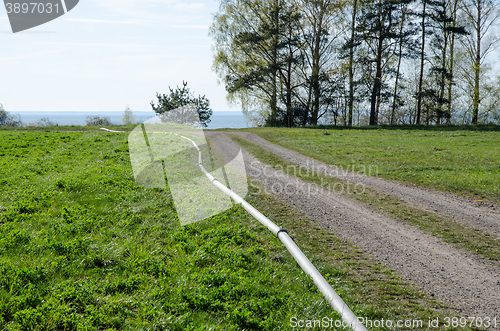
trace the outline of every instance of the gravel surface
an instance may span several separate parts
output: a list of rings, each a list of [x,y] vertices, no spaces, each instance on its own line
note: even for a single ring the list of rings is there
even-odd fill
[[[379,262],[392,269],[436,299],[454,306],[462,317],[487,317],[500,319],[500,277],[499,268],[464,250],[460,250],[432,236],[425,234],[415,227],[383,215],[352,199],[338,195],[334,192],[276,171],[244,152],[247,175],[257,181],[261,182],[269,193],[276,194],[314,220],[318,225],[351,242],[377,258]],[[221,132],[206,132],[207,137],[211,138],[229,161],[239,152],[239,146]],[[393,192],[408,191],[403,197],[412,197],[413,201],[426,194],[433,194],[437,197],[441,197],[442,193],[413,188],[396,182],[373,179],[374,184],[385,182],[383,186],[390,192],[391,182],[395,187]],[[469,202],[467,207],[456,208],[456,212],[445,210],[454,214],[456,218],[461,220],[466,218],[460,211],[487,210],[493,215],[489,215],[492,224],[498,223],[498,216],[493,223],[495,210],[477,207]],[[444,198],[439,202],[439,206],[458,205],[461,198]],[[299,154],[290,151],[287,160],[308,161]],[[263,145],[257,137],[240,133]],[[279,147],[280,154],[285,152]]]
[[[464,225],[496,236],[500,241],[500,208],[491,204],[478,203],[472,200],[450,194],[428,189],[413,186],[399,182],[370,176],[341,169],[324,163],[277,145],[271,143],[261,138],[254,134],[246,132],[231,132],[231,133],[262,147],[278,155],[283,158],[304,168],[325,175],[362,184],[368,187],[404,200],[409,205],[425,211],[436,213],[447,216]]]

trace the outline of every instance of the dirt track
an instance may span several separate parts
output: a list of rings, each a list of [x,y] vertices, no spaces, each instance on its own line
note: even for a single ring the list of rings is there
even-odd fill
[[[254,134],[246,132],[231,132],[234,134],[266,149],[289,161],[309,170],[325,175],[362,184],[366,186],[391,195],[404,200],[406,203],[419,209],[448,216],[456,221],[468,226],[500,237],[500,208],[489,204],[481,204],[474,201],[446,193],[408,185],[403,183],[360,174],[338,168],[313,159],[277,145],[271,143],[261,138]]]
[[[456,307],[462,317],[487,317],[500,319],[500,272],[499,268],[464,250],[460,250],[432,236],[423,233],[415,227],[380,214],[355,201],[322,188],[276,171],[260,162],[248,153],[244,153],[247,175],[263,184],[266,189],[280,196],[322,226],[375,256],[381,263],[392,269],[436,299]],[[341,175],[346,179],[360,183],[398,197],[419,208],[451,216],[457,221],[480,230],[500,236],[500,213],[493,207],[478,206],[466,199],[439,192],[409,186],[393,181],[335,171],[335,167],[330,167],[299,154],[269,143],[254,135],[247,133],[238,133],[242,137],[268,149],[288,160],[311,170],[323,169],[328,173]],[[227,158],[231,158],[240,148],[222,132],[206,132],[207,136],[212,139]]]

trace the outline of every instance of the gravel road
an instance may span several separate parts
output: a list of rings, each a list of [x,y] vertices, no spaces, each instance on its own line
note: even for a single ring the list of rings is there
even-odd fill
[[[487,317],[500,319],[500,277],[499,268],[470,253],[443,242],[437,238],[423,233],[415,227],[379,213],[356,201],[321,187],[281,173],[260,162],[251,155],[244,152],[247,175],[257,181],[262,183],[266,190],[279,196],[314,220],[318,225],[347,240],[374,256],[378,261],[401,275],[406,279],[436,299],[454,306],[462,317]],[[366,185],[397,196],[416,206],[448,215],[465,224],[493,233],[499,233],[499,214],[493,207],[477,206],[467,200],[442,193],[413,187],[396,182],[365,176],[356,176],[355,181],[359,180]],[[290,161],[309,167],[315,167],[323,164],[301,155],[269,143],[251,134],[237,133],[242,137],[269,149]],[[221,132],[205,132],[229,161],[239,152],[239,146]]]
[[[291,162],[311,171],[324,175],[335,177],[340,179],[362,184],[368,187],[404,200],[408,204],[419,209],[440,214],[445,215],[466,226],[500,237],[500,208],[490,204],[483,204],[458,196],[437,191],[413,186],[399,182],[357,173],[335,167],[274,144],[263,139],[254,134],[246,132],[231,132],[231,133],[251,142],[268,150]]]

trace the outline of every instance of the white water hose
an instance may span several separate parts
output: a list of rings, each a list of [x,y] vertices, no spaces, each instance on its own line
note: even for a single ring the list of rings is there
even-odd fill
[[[215,186],[233,199],[236,204],[241,204],[243,208],[253,216],[263,225],[267,228],[280,239],[290,253],[306,274],[310,276],[320,291],[331,305],[340,315],[345,324],[355,331],[368,331],[342,299],[336,292],[295,243],[288,234],[286,230],[278,226],[252,206],[237,194],[220,182],[205,169],[202,163],[202,153],[195,141],[189,138],[179,135],[181,137],[191,142],[199,153],[199,166],[202,171]],[[101,130],[118,133],[123,131],[117,131],[109,130],[105,128],[101,128]]]
[[[199,166],[212,183],[214,185],[234,200],[236,204],[241,204],[243,208],[256,218],[261,224],[265,226],[280,239],[290,253],[303,270],[306,273],[311,277],[318,288],[332,306],[340,315],[344,323],[351,327],[355,331],[368,331],[365,327],[347,305],[305,255],[290,237],[285,229],[279,227],[247,202],[237,194],[221,183],[206,170],[202,163],[202,153],[200,149],[192,139],[183,136],[179,136],[191,142],[197,150],[199,154]]]

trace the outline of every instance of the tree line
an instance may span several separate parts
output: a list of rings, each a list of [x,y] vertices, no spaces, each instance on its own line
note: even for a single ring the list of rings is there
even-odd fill
[[[230,101],[241,105],[243,112],[259,125],[278,126],[299,126],[327,123],[347,126],[369,124],[457,124],[500,123],[500,77],[494,67],[498,55],[500,10],[499,0],[220,0],[220,6],[209,32],[214,40],[214,69],[226,88]]]

